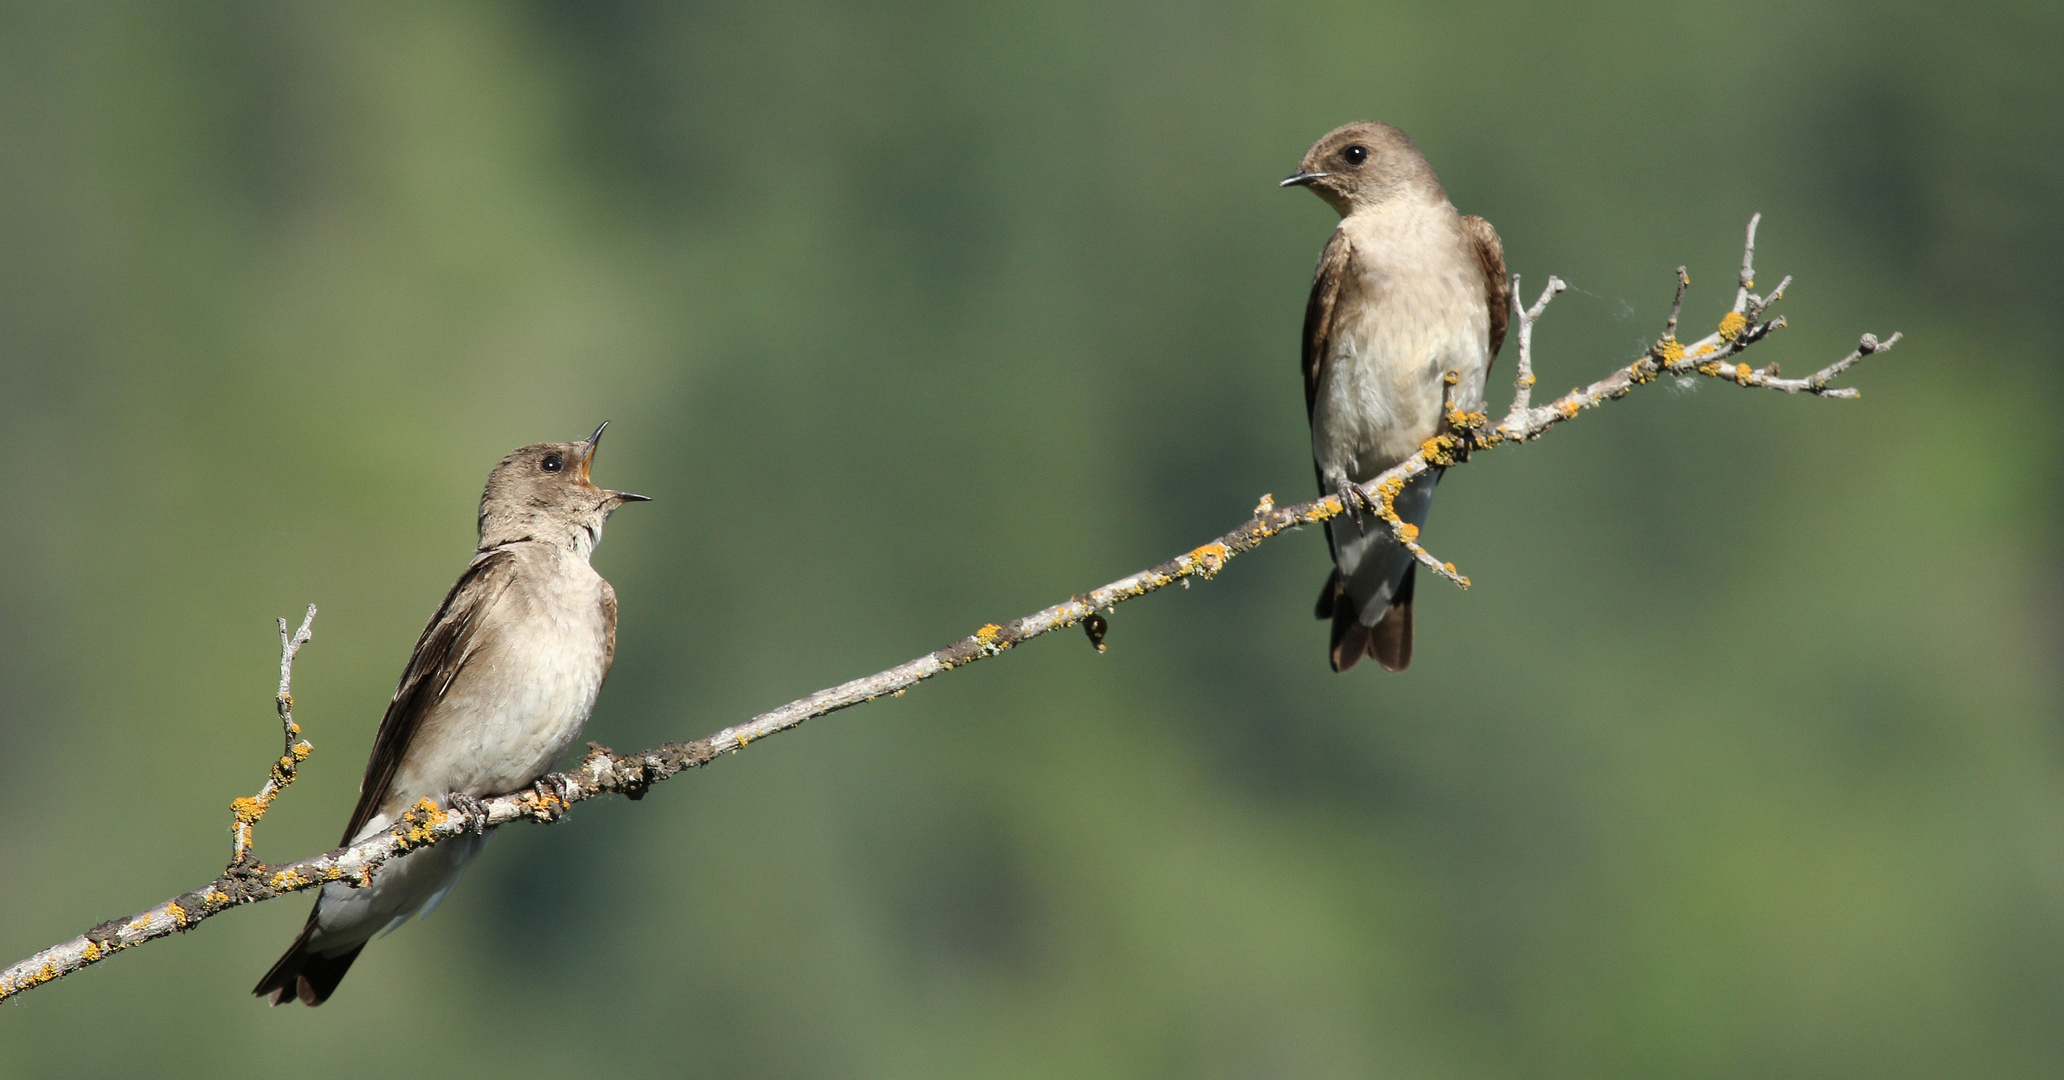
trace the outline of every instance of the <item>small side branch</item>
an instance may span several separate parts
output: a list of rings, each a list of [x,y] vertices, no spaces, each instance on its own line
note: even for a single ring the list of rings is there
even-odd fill
[[[1287,531],[1332,519],[1348,511],[1339,494],[1283,507],[1265,495],[1249,520],[1226,534],[1154,566],[1008,623],[984,625],[960,641],[889,669],[812,694],[705,737],[623,755],[595,743],[580,765],[533,789],[479,801],[477,813],[462,813],[423,799],[387,831],[316,857],[269,867],[252,859],[251,829],[309,751],[293,721],[289,680],[294,656],[309,637],[314,608],[293,635],[281,620],[282,658],[276,704],[288,747],[256,797],[239,799],[232,864],[209,884],[126,918],[113,920],[0,971],[0,1000],[98,962],[114,952],[187,929],[225,910],[338,882],[361,888],[392,858],[465,833],[522,820],[554,823],[570,804],[615,793],[638,800],[651,785],[821,716],[886,696],[898,696],[924,681],[1007,651],[1032,638],[1093,619],[1090,640],[1101,649],[1106,614],[1117,605],[1190,579],[1214,577],[1230,560]],[[1496,427],[1482,414],[1449,409],[1447,429],[1412,456],[1352,493],[1377,508],[1398,541],[1434,572],[1466,587],[1467,579],[1420,547],[1417,529],[1396,514],[1391,503],[1409,481],[1431,469],[1462,464],[1475,452],[1534,441],[1558,425],[1663,375],[1721,378],[1742,386],[1846,399],[1857,391],[1828,384],[1864,358],[1888,350],[1901,339],[1863,335],[1856,350],[1804,379],[1779,379],[1776,364],[1759,371],[1730,360],[1784,323],[1763,318],[1790,279],[1764,298],[1751,294],[1757,217],[1749,224],[1736,301],[1714,332],[1686,346],[1675,337],[1689,278],[1681,271],[1665,335],[1641,358],[1542,406],[1533,406],[1532,328],[1564,284],[1554,277],[1532,307],[1519,310],[1518,374],[1512,407]]]
[[[1530,307],[1522,307],[1519,290],[1520,276],[1512,275],[1513,313],[1517,323],[1517,353],[1513,403],[1498,431],[1509,438],[1522,431],[1531,400],[1531,390],[1537,381],[1533,368],[1532,336],[1535,325],[1553,298],[1568,286],[1563,280],[1552,275],[1538,300]],[[1672,326],[1676,320],[1673,311]]]
[[[312,622],[318,610],[311,603],[298,629],[290,633],[286,618],[278,619],[281,648],[280,677],[275,699],[275,710],[282,725],[284,749],[281,757],[276,760],[266,780],[255,796],[235,799],[232,805],[234,822],[232,826],[233,848],[230,864],[231,868],[244,867],[252,861],[252,838],[254,827],[269,809],[276,798],[296,778],[298,765],[312,753],[312,744],[298,738],[302,732],[292,715],[293,701],[291,691],[292,664],[301,647],[312,638]]]

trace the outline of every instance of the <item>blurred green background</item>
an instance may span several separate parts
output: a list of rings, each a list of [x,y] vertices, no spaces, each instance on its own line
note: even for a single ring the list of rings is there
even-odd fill
[[[1676,264],[1690,265],[1695,326],[1723,312],[1746,218],[1765,211],[1759,277],[1795,274],[1786,330],[1754,355],[1798,374],[1840,356],[1863,330],[1909,337],[1857,373],[1858,403],[1662,385],[1448,477],[1428,538],[1476,587],[1424,586],[1413,669],[1331,676],[1310,606],[1327,565],[1316,529],[1271,544],[1208,584],[1119,608],[1104,657],[1071,633],[789,735],[655,790],[501,836],[443,910],[370,948],[329,1006],[268,1011],[247,993],[305,916],[301,899],[259,905],[31,993],[0,1011],[0,1076],[197,1075],[276,1055],[298,1075],[476,1075],[517,1070],[734,1077],[2055,1077],[2064,1062],[2064,745],[2058,723],[2060,248],[2064,248],[2064,8],[2053,3],[1099,4],[559,3],[0,4],[0,453],[11,463],[0,616],[0,964],[206,881],[226,860],[228,808],[275,755],[273,618],[323,605],[295,687],[315,758],[257,835],[261,856],[282,861],[327,849],[350,807],[372,734],[412,640],[468,557],[480,481],[507,448],[615,422],[597,477],[659,500],[619,515],[595,561],[622,594],[621,651],[588,736],[622,748],[699,735],[1166,558],[1311,485],[1295,349],[1308,273],[1334,217],[1311,195],[1274,186],[1318,134],[1356,117],[1397,122],[1428,152],[1461,209],[1493,219],[1530,294],[1553,272],[1574,283],[1538,333],[1546,389],[1596,378],[1660,331]]]

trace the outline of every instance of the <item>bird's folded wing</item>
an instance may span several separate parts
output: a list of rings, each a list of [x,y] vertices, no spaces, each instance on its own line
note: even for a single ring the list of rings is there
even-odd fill
[[[341,841],[347,845],[378,811],[402,759],[427,713],[448,691],[455,677],[482,643],[484,616],[514,579],[516,556],[504,548],[479,555],[455,584],[420,637],[380,727],[361,787],[361,796]]]
[[[1313,416],[1328,345],[1332,335],[1335,312],[1343,281],[1350,270],[1352,248],[1345,229],[1336,229],[1321,255],[1317,265],[1305,317],[1302,351],[1302,363],[1308,419]]]
[[[1501,241],[1492,225],[1484,218],[1474,215],[1461,217],[1465,234],[1474,250],[1484,275],[1489,319],[1489,354],[1494,362],[1506,335],[1511,303],[1511,283],[1506,271]]]
[[[602,677],[605,681],[612,666],[616,643],[616,630],[618,607],[617,598],[613,587],[604,579],[600,584],[602,617],[605,633],[605,644],[602,668]]]

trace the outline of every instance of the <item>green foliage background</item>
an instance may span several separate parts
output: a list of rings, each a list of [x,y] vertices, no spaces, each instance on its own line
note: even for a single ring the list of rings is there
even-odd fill
[[[561,0],[516,4],[0,4],[0,448],[9,478],[0,622],[0,963],[205,881],[226,859],[228,810],[274,755],[272,618],[323,605],[295,690],[316,757],[258,834],[261,856],[299,858],[332,843],[408,645],[467,556],[480,480],[508,447],[615,423],[597,475],[659,500],[620,514],[595,561],[623,596],[622,650],[589,735],[620,748],[695,736],[1165,558],[1311,485],[1294,347],[1305,289],[1331,211],[1275,184],[1317,134],[1360,116],[1398,122],[1429,152],[1459,207],[1492,218],[1531,293],[1552,271],[1575,283],[1539,332],[1548,390],[1596,377],[1658,332],[1676,264],[1690,264],[1694,323],[1719,317],[1748,214],[1765,211],[1760,276],[1799,275],[1764,361],[1809,371],[1873,330],[1908,342],[1858,373],[1859,403],[1663,386],[1449,476],[1428,539],[1476,588],[1424,587],[1414,669],[1331,676],[1309,608],[1325,566],[1316,530],[1269,546],[1207,585],[1120,608],[1105,657],[1068,635],[783,737],[655,791],[502,836],[438,915],[374,945],[323,1010],[264,1009],[246,993],[305,915],[299,900],[234,913],[0,1008],[0,1075],[657,1073],[717,1077],[2051,1077],[2064,1063],[2064,747],[2058,726],[2058,251],[2064,248],[2064,8],[2052,3],[1160,3],[691,5]]]

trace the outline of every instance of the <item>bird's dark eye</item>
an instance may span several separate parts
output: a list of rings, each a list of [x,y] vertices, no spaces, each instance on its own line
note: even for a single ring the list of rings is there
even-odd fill
[[[1342,152],[1342,157],[1352,166],[1360,166],[1369,156],[1368,149],[1358,144],[1347,146]]]
[[[540,464],[543,471],[550,473],[560,472],[563,467],[563,457],[557,452],[545,455]]]

